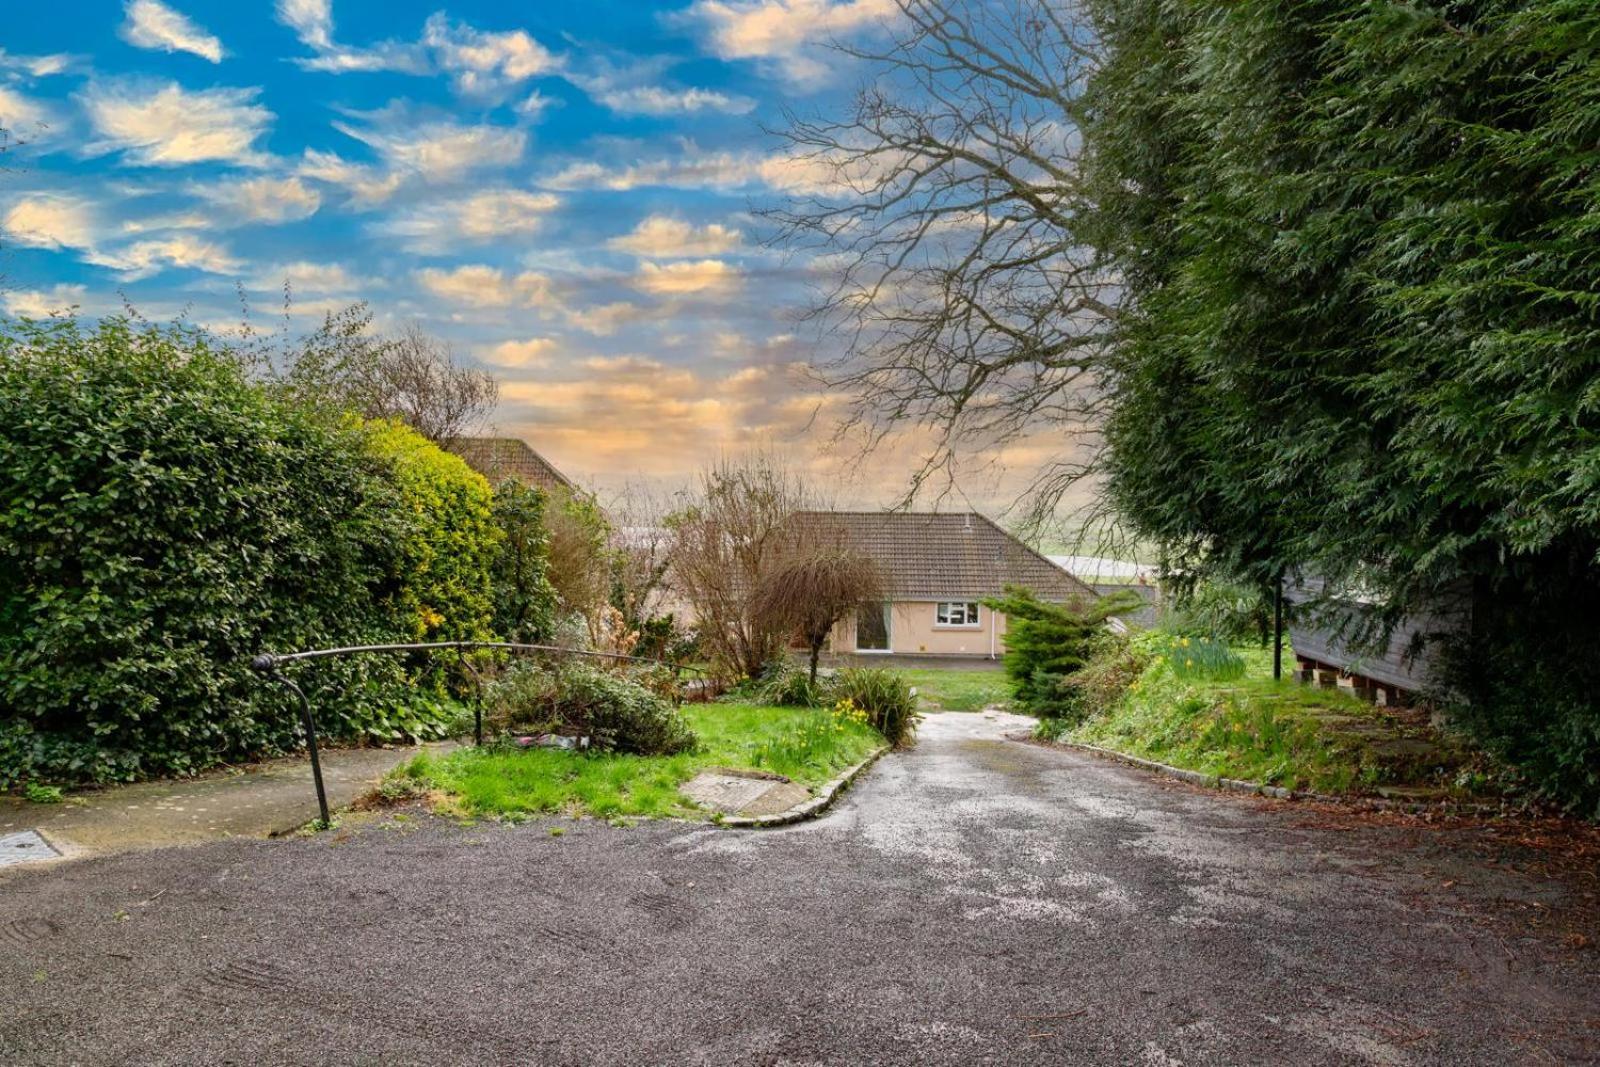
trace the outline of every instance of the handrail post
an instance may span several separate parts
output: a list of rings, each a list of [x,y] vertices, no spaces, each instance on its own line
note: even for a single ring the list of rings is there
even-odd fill
[[[1284,619],[1284,574],[1280,571],[1273,588],[1273,677],[1275,681],[1282,679],[1282,662]]]
[[[473,702],[474,718],[474,730],[475,746],[481,748],[483,743],[483,719],[482,710],[483,688],[482,678],[476,667],[472,665],[467,655],[463,654],[460,661],[463,667],[471,677],[474,684],[474,698]]]
[[[320,764],[316,726],[308,699],[303,691],[294,681],[283,674],[279,668],[275,657],[265,653],[252,661],[252,666],[263,673],[268,680],[284,686],[294,694],[300,706],[303,727],[306,731],[309,754],[320,813],[319,828],[325,830],[332,826],[324,780]]]

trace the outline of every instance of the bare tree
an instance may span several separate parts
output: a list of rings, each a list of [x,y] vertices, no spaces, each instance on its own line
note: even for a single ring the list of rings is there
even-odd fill
[[[810,682],[816,683],[821,651],[835,625],[864,604],[883,600],[883,581],[874,560],[848,548],[829,548],[801,552],[779,564],[763,577],[752,598],[752,612],[776,629],[799,633],[808,646]]]
[[[610,542],[614,560],[612,602],[633,627],[640,627],[667,611],[674,595],[671,579],[671,554],[673,534],[666,521],[670,508],[667,501],[645,484],[631,483],[606,502],[605,512],[610,521]]]
[[[766,210],[780,244],[824,256],[834,272],[811,312],[815,324],[844,340],[844,354],[817,368],[820,379],[853,395],[853,412],[845,430],[865,430],[869,449],[906,423],[933,430],[936,441],[913,482],[912,496],[932,480],[948,489],[961,453],[994,451],[1043,427],[1092,433],[1097,408],[1096,371],[1103,359],[1108,323],[1115,316],[1116,287],[1077,230],[1084,197],[1080,165],[1084,83],[1093,66],[1092,35],[1072,0],[900,0],[887,45],[836,48],[870,65],[873,76],[842,118],[806,118],[790,113],[784,136],[791,154],[816,178],[814,192]],[[1092,449],[1058,457],[1036,472],[1028,517],[1041,521],[1086,469]]]
[[[792,516],[809,505],[811,497],[804,485],[771,455],[757,454],[742,460],[723,460],[703,472],[689,504],[668,520],[674,536],[670,557],[673,580],[697,613],[701,634],[717,662],[741,676],[755,676],[781,652],[789,632],[785,623],[755,611],[754,600],[764,581],[781,563],[798,555]]]
[[[373,329],[373,313],[364,301],[327,313],[317,328],[298,337],[290,329],[294,293],[285,285],[282,328],[264,332],[253,326],[249,302],[242,288],[238,294],[244,317],[233,344],[248,369],[311,403],[372,418],[398,419],[442,447],[485,422],[498,401],[498,382],[490,373],[458,363],[448,343],[427,333],[414,323],[406,326],[396,338]]]
[[[555,591],[560,608],[567,613],[582,616],[593,643],[599,641],[603,609],[608,606],[613,560],[608,544],[610,526],[597,503],[588,495],[574,490],[558,489],[549,493],[544,519],[548,532],[548,578]]]
[[[498,381],[488,372],[458,364],[450,344],[429,334],[414,323],[406,326],[399,337],[385,347],[376,365],[374,406],[382,416],[401,420],[432,441],[444,445],[482,424],[493,410],[498,400]]]

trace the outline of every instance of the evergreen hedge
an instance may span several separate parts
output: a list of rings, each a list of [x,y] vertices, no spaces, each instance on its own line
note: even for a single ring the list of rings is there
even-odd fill
[[[486,626],[487,489],[406,430],[365,430],[304,408],[247,379],[232,355],[195,330],[141,326],[114,317],[91,329],[70,320],[0,326],[0,788],[33,777],[65,782],[101,782],[197,770],[211,764],[294,748],[302,741],[293,710],[280,691],[258,685],[247,663],[259,651],[412,639],[425,619],[430,632],[477,634]],[[317,665],[319,726],[334,736],[388,738],[436,733],[444,711],[435,698],[416,689],[403,664],[376,656]]]
[[[1287,567],[1358,588],[1381,603],[1380,626],[1429,605],[1445,589],[1472,591],[1473,633],[1440,688],[1464,722],[1563,802],[1600,814],[1600,440],[1600,6],[1588,0],[1450,2],[1089,0],[1106,58],[1091,83],[1086,130],[1096,204],[1081,216],[1120,279],[1126,298],[1106,387],[1113,400],[1106,487],[1116,508],[1188,575],[1245,576],[1264,588]]]

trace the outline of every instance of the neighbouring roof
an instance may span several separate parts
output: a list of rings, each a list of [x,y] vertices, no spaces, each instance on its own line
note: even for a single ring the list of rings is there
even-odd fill
[[[467,437],[454,439],[448,449],[486,477],[493,486],[510,478],[526,486],[550,490],[558,488],[574,489],[573,483],[524,441],[514,437]]]
[[[1049,560],[1075,577],[1092,585],[1107,584],[1119,584],[1154,583],[1157,579],[1157,567],[1102,557],[1079,555],[1048,555]]]
[[[981,514],[970,512],[811,512],[801,513],[806,521],[831,525],[848,545],[877,561],[892,600],[974,599],[1000,595],[1007,584],[1024,586],[1045,601],[1093,600],[1098,594]]]

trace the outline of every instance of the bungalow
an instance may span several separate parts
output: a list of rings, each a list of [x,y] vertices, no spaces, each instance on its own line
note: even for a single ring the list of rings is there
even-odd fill
[[[986,598],[1001,595],[1006,585],[1024,586],[1045,601],[1060,602],[1094,600],[1094,591],[985,517],[974,512],[803,512],[805,521],[824,525],[840,542],[878,562],[887,596],[886,601],[868,606],[836,625],[829,644],[833,654],[892,655],[995,658],[1002,652],[1007,619],[981,603]]]
[[[468,465],[488,479],[493,486],[507,480],[514,480],[530,488],[539,488],[548,492],[560,489],[573,490],[575,484],[519,437],[461,437],[450,442],[448,450],[461,457]]]

